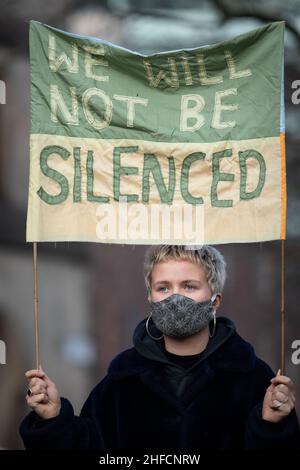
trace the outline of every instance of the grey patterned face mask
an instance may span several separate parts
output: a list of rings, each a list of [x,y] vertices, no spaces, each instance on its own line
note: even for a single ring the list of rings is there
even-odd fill
[[[204,329],[214,317],[215,310],[213,304],[217,294],[214,294],[211,299],[205,301],[199,302],[180,294],[172,294],[172,295],[160,301],[155,302],[149,301],[152,311],[152,318],[155,325],[164,335],[178,338],[182,338],[190,336]]]

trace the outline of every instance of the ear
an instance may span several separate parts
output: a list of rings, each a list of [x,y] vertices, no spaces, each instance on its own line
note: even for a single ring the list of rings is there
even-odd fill
[[[213,303],[214,306],[217,310],[220,306],[222,301],[223,296],[222,293],[218,293]]]

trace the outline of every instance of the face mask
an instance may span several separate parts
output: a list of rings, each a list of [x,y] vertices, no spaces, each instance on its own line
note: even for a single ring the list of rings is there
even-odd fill
[[[199,302],[180,294],[172,294],[172,295],[160,301],[155,302],[149,301],[152,311],[152,318],[155,325],[164,335],[178,338],[182,338],[190,336],[204,329],[214,317],[215,311],[213,304],[217,294],[214,294],[211,299],[205,301]]]

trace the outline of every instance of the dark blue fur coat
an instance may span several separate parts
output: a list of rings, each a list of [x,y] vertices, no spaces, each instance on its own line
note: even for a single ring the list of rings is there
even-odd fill
[[[109,450],[115,449],[172,450],[231,449],[273,449],[300,448],[300,431],[295,411],[279,423],[274,424],[263,420],[261,416],[262,403],[266,390],[275,374],[266,363],[256,357],[253,347],[238,335],[232,322],[223,316],[217,319],[216,333],[202,354],[195,356],[196,360],[188,368],[169,359],[164,348],[164,340],[156,341],[149,337],[145,328],[146,318],[138,324],[133,335],[133,347],[122,352],[113,359],[104,378],[92,391],[84,405],[79,417],[75,416],[71,403],[63,397],[60,415],[48,420],[41,420],[34,411],[29,413],[21,424],[20,431],[26,449],[86,449]],[[157,336],[161,333],[151,323],[151,332]]]

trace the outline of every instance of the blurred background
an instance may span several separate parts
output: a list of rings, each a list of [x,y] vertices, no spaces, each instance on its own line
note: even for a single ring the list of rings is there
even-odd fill
[[[191,0],[54,0],[47,2],[40,0],[0,0],[0,80],[6,84],[6,99],[0,103],[0,339],[6,343],[6,364],[0,364],[0,448],[13,449],[23,448],[17,429],[27,409],[24,397],[27,389],[23,372],[34,367],[32,245],[25,241],[29,159],[30,102],[28,34],[29,20],[33,19],[74,33],[92,35],[145,54],[211,44],[231,38],[272,21],[286,20],[285,49],[285,85],[288,201],[286,255],[286,372],[295,382],[298,394],[298,414],[300,414],[300,366],[292,363],[292,342],[300,339],[300,314],[298,305],[300,252],[300,174],[299,149],[300,105],[292,103],[292,83],[300,78],[300,0]],[[92,388],[103,377],[112,358],[121,351],[132,346],[132,334],[137,323],[149,314],[143,275],[144,245],[123,245],[87,243],[39,243],[38,248],[39,299],[41,350],[41,363],[46,372],[57,384],[62,396],[68,397],[78,413]],[[280,362],[280,241],[262,243],[218,245],[228,264],[228,278],[219,314],[234,319],[240,334],[254,345],[257,354],[277,372]]]

